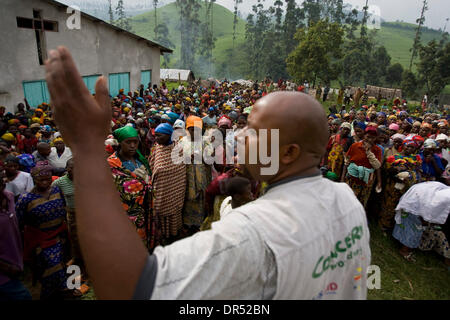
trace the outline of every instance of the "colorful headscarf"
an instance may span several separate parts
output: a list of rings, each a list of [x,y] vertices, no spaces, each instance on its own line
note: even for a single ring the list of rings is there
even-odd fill
[[[342,123],[341,128],[346,128],[350,130],[351,130],[351,124],[347,122],[343,122],[345,123]]]
[[[40,124],[40,119],[38,117],[34,117],[31,119],[31,123],[34,124]]]
[[[184,130],[185,129],[185,125],[184,121],[183,121],[179,119],[177,120],[176,120],[173,126],[173,129],[177,129],[179,128]]]
[[[169,112],[167,115],[169,116],[169,120],[173,125],[177,119],[178,120],[180,116],[176,113],[173,112]]]
[[[14,142],[15,140],[15,138],[13,134],[9,133],[5,133],[5,134],[1,136],[1,139],[8,142]]]
[[[44,125],[42,126],[41,127],[41,131],[50,132],[52,132],[52,128],[48,125]]]
[[[53,140],[53,143],[58,142],[64,142],[63,138],[60,136],[59,136]]]
[[[355,124],[354,122],[354,127],[360,128],[361,129],[365,131],[367,126],[366,125],[364,122],[356,122]]]
[[[120,143],[127,139],[132,138],[139,138],[139,134],[138,134],[137,130],[132,127],[128,126],[125,126],[114,131],[113,134],[115,139]],[[147,169],[149,173],[150,172],[150,168],[147,160],[142,154],[139,150],[136,150],[137,156],[139,161],[144,164],[144,165]]]
[[[22,167],[24,172],[30,173],[31,169],[35,166],[34,158],[35,159],[33,155],[29,154],[22,154],[18,156],[17,156],[19,163]]]
[[[424,143],[424,149],[432,149],[437,148],[437,144],[434,139],[427,139]]]
[[[31,174],[33,178],[40,176],[51,176],[53,168],[52,167],[49,163],[48,161],[41,161],[37,162],[35,167],[31,169]]]
[[[404,139],[403,144],[405,147],[408,146],[415,146],[413,147],[418,148],[419,146],[417,141],[411,140],[407,139],[409,140],[405,140]]]
[[[398,139],[401,139],[402,141],[405,140],[406,136],[402,134],[398,133],[394,134],[392,137],[391,136],[392,140]]]
[[[391,125],[390,123],[389,129],[394,131],[398,131],[399,129],[399,125],[394,123],[392,123]]]
[[[230,130],[232,126],[232,121],[227,117],[226,116],[222,116],[219,120],[218,123],[218,127],[221,127],[222,125],[226,125]]]
[[[201,118],[196,116],[189,116],[186,120],[186,129],[188,129],[191,127],[197,127],[201,129],[203,128],[203,122]]]
[[[172,136],[173,131],[173,127],[169,124],[167,123],[163,123],[159,125],[158,125],[155,130],[155,133],[159,133],[164,134],[171,136]]]

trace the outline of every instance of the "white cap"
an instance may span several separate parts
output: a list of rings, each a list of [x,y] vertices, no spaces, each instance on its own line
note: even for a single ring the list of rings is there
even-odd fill
[[[449,141],[449,137],[447,135],[443,134],[439,134],[439,136],[438,134],[435,140],[437,141],[441,141],[443,140],[445,141]]]

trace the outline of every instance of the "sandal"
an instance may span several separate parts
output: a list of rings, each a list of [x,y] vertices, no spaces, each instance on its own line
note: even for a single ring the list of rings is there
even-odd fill
[[[402,254],[402,257],[409,262],[416,262],[416,260],[413,255],[413,252],[412,252],[407,255],[406,256]]]

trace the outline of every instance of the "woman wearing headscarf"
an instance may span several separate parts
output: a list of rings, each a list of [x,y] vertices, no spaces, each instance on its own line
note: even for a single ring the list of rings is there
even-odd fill
[[[431,181],[438,181],[441,177],[444,172],[445,168],[439,156],[434,153],[437,147],[435,140],[427,139],[424,143],[423,150],[420,154],[422,161],[422,182]]]
[[[348,151],[353,141],[352,137],[350,136],[351,128],[350,123],[346,122],[341,125],[341,129],[339,133],[331,137],[331,148],[328,154],[327,165],[330,171],[334,173],[339,177],[341,176],[344,162],[344,153]]]
[[[365,208],[375,180],[375,176],[374,172],[377,171],[378,187],[381,188],[381,177],[379,169],[381,168],[382,155],[381,149],[377,146],[375,144],[377,137],[377,128],[370,126],[366,128],[364,140],[359,142],[353,143],[345,155],[344,167],[341,179],[342,182],[346,182],[352,189],[360,202]]]
[[[366,123],[361,121],[354,121],[353,123],[353,127],[354,133],[352,134],[354,141],[355,142],[359,142],[363,140],[365,135],[365,131],[367,127]]]
[[[421,161],[420,157],[416,154],[418,146],[417,142],[411,139],[408,139],[403,142],[403,149],[401,153],[390,156],[387,158],[384,166],[384,175],[386,178],[386,184],[383,192],[382,203],[380,214],[379,224],[382,230],[385,231],[392,229],[395,224],[394,220],[395,214],[395,209],[402,195],[413,185],[420,182],[420,169]]]
[[[392,142],[392,146],[386,149],[384,155],[384,161],[386,161],[386,159],[392,156],[400,154],[402,147],[403,142],[407,136],[397,133],[391,137]]]
[[[206,137],[202,136],[203,122],[200,117],[190,116],[186,122],[186,128],[188,135],[182,138],[179,143],[180,149],[182,149],[184,157],[187,162],[186,168],[187,184],[183,214],[183,223],[190,233],[198,231],[206,215],[205,192],[212,179],[211,166],[203,162],[203,154],[212,155],[212,150]],[[197,131],[199,136],[194,136]],[[199,140],[194,142],[194,139]]]
[[[39,280],[41,284],[41,299],[46,299],[59,298],[67,294],[81,295],[79,291],[70,292],[67,288],[66,264],[70,259],[70,244],[68,240],[68,233],[66,221],[66,203],[60,189],[56,186],[51,187],[52,181],[52,168],[46,160],[42,162],[38,162],[31,172],[34,182],[34,187],[30,192],[20,196],[16,205],[16,211],[21,227],[24,231],[24,261],[31,263],[33,275],[33,282]]]
[[[119,143],[119,150],[115,152],[108,159],[116,187],[119,192],[123,206],[127,213],[129,219],[134,225],[138,234],[147,248],[151,251],[158,243],[158,230],[157,217],[151,209],[151,187],[150,178],[151,174],[148,162],[138,149],[139,144],[138,133],[133,127],[125,126],[113,132],[114,137]]]
[[[156,143],[153,147],[149,161],[152,174],[153,202],[153,207],[161,226],[161,236],[166,240],[174,239],[178,234],[182,226],[182,213],[186,189],[186,165],[183,163],[176,164],[172,159],[172,153],[174,149],[175,143],[172,139],[173,129],[169,124],[165,123],[160,125],[155,129],[156,139]]]

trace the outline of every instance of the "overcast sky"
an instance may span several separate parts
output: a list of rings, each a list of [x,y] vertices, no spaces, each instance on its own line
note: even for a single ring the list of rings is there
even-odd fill
[[[378,7],[382,19],[386,21],[391,21],[402,20],[406,22],[414,23],[419,18],[423,0],[369,0],[369,6],[374,6]],[[426,20],[425,25],[435,29],[444,28],[447,18],[450,18],[450,0],[428,0],[428,5],[429,9],[426,13]],[[125,6],[145,6],[151,8],[153,1],[149,0],[124,0]],[[107,6],[107,0],[58,0],[67,4],[80,3],[82,8],[84,3],[100,3]],[[239,6],[239,10],[244,14],[250,12],[252,7],[258,0],[245,0]],[[233,11],[234,9],[234,0],[217,0],[217,3],[222,5]],[[357,7],[361,10],[364,5],[366,0],[345,0],[343,1]],[[174,0],[159,0],[160,6],[176,1]],[[274,3],[274,0],[264,0],[265,7],[268,7]],[[445,30],[450,31],[450,22]],[[303,0],[296,0],[298,4],[302,4]],[[112,0],[114,7],[118,0]]]
[[[419,18],[423,2],[423,0],[369,0],[369,5],[377,6],[380,8],[381,18],[387,21],[391,21],[402,20],[406,22],[415,23],[416,19]],[[450,0],[428,0],[428,5],[429,9],[426,14],[426,20],[425,25],[434,29],[444,28],[447,18],[450,18]],[[240,6],[243,12],[249,12],[253,4],[257,3],[257,0],[244,0]],[[234,4],[234,0],[217,0],[218,3],[233,11]],[[356,6],[360,9],[365,5],[365,0],[346,0],[343,2]],[[273,4],[274,0],[264,0],[267,6]],[[450,21],[447,27],[447,32],[450,28]],[[301,3],[304,1],[297,0],[297,3]]]

